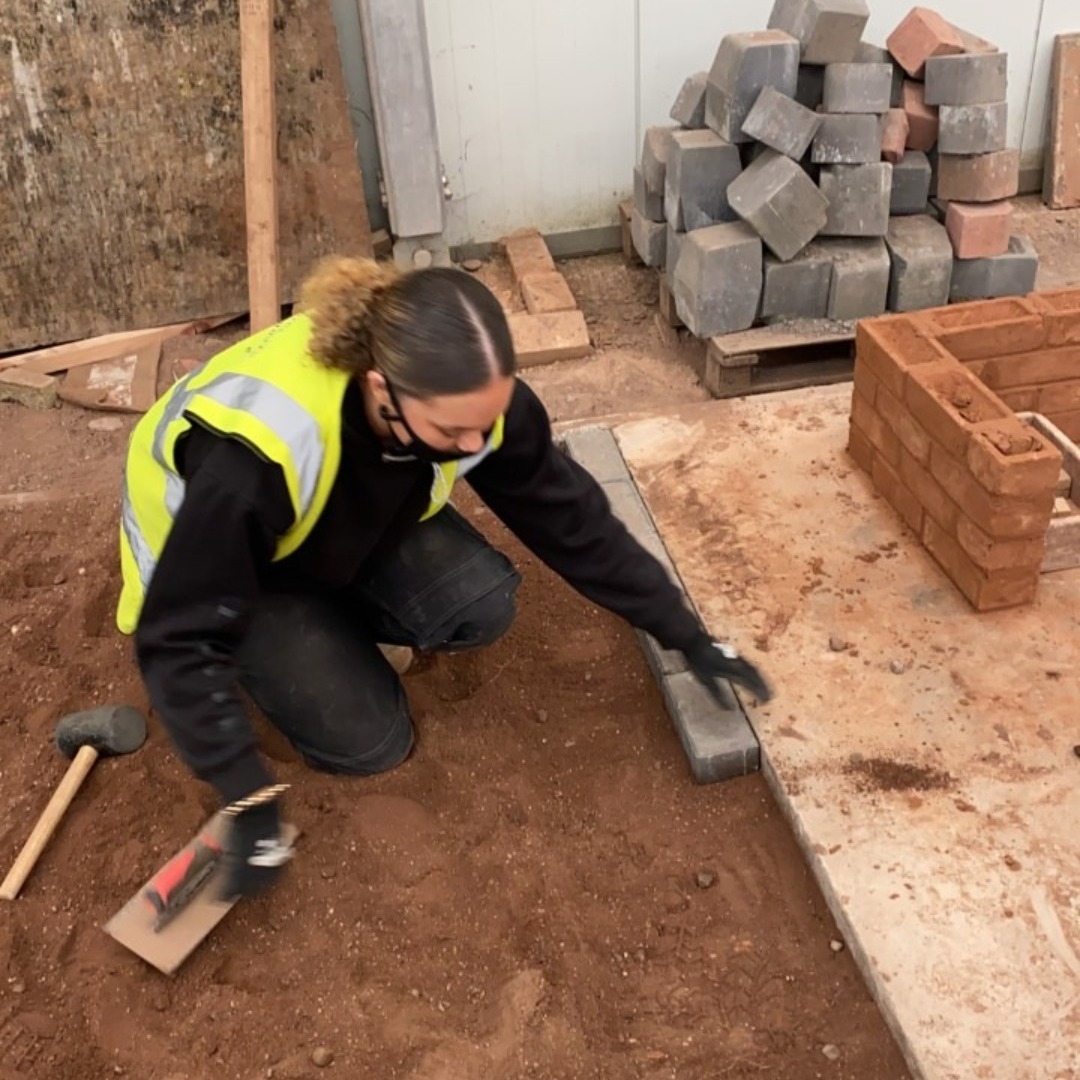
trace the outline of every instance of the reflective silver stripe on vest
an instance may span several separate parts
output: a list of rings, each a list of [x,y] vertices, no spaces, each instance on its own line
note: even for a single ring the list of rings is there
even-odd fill
[[[154,438],[154,457],[167,474],[166,505],[173,517],[183,499],[183,482],[166,463],[164,448],[168,427],[182,416],[195,396],[204,396],[224,406],[248,413],[272,431],[290,450],[299,480],[300,515],[306,514],[314,500],[323,459],[323,446],[318,422],[311,414],[286,393],[267,381],[248,375],[231,373],[222,375],[193,391],[185,385],[192,376],[188,376],[178,384],[163,414]]]
[[[151,455],[166,474],[164,503],[170,517],[175,519],[184,499],[186,489],[185,480],[166,462],[165,443],[169,426],[180,418],[196,396],[205,396],[225,406],[246,412],[268,427],[290,450],[299,480],[300,516],[307,513],[314,500],[323,459],[323,446],[318,422],[310,413],[284,392],[264,380],[241,374],[225,374],[192,391],[186,385],[196,373],[191,373],[177,383],[154,433]],[[143,590],[148,589],[157,561],[139,527],[131,505],[126,481],[122,501],[122,526],[136,563]]]
[[[147,589],[156,566],[156,562],[136,522],[125,482],[122,498],[122,525],[126,539],[133,555],[144,591]]]

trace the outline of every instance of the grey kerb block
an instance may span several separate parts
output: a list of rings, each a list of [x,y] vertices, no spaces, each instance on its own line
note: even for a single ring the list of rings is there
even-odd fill
[[[833,258],[825,248],[816,242],[812,242],[790,261],[784,262],[769,254],[764,256],[764,282],[760,314],[765,319],[823,318],[827,316],[833,268]]]
[[[667,236],[665,248],[665,275],[669,289],[674,290],[675,270],[683,243],[686,239],[687,233],[676,230],[669,222],[667,229]]]
[[[782,260],[791,259],[809,243],[826,224],[828,205],[826,198],[798,164],[775,150],[769,150],[751,165],[729,188],[728,196],[733,210],[755,230],[776,257]]]
[[[893,165],[892,185],[890,201],[890,214],[895,215],[920,214],[925,211],[930,194],[932,167],[926,154],[919,151],[907,151],[901,161]]]
[[[892,164],[880,162],[876,164],[854,165],[836,165],[823,168],[820,180],[821,189],[829,203],[828,218],[821,235],[855,237],[883,237],[887,231],[892,191]]]
[[[662,268],[665,264],[667,231],[668,227],[666,222],[655,222],[643,217],[635,207],[631,214],[631,235],[635,249],[647,267]]]
[[[730,34],[722,39],[707,80],[706,99],[706,123],[714,131],[729,142],[747,142],[751,137],[743,133],[743,126],[762,89],[771,86],[790,97],[795,96],[799,64],[799,42],[788,34],[775,30]]]
[[[833,268],[828,313],[828,318],[836,320],[852,320],[882,315],[886,310],[891,265],[884,239],[855,239],[839,241],[824,241],[823,246],[833,257]]]
[[[802,61],[806,64],[820,65],[854,60],[864,30],[869,18],[869,9],[865,0],[776,0],[767,27],[785,31],[798,39],[802,47]]]
[[[705,95],[708,72],[702,71],[689,76],[685,81],[670,111],[669,117],[685,128],[698,129],[705,127]]]
[[[708,130],[676,131],[671,136],[665,190],[665,213],[667,221],[680,231],[691,231],[736,218],[727,199],[727,187],[740,174],[742,166],[738,148]]]
[[[649,221],[665,222],[663,188],[654,193],[649,191],[645,182],[644,174],[640,166],[635,166],[633,173],[634,185],[634,204],[637,211]]]
[[[681,243],[672,289],[679,317],[695,336],[702,338],[749,329],[756,318],[762,286],[762,244],[757,234],[743,222],[732,222],[688,233]]]
[[[888,299],[888,309],[895,312],[908,312],[943,306],[948,304],[952,274],[953,254],[952,245],[944,226],[927,215],[893,218],[885,239],[891,259],[891,272]]]
[[[1034,291],[1039,259],[1034,247],[1028,237],[1014,236],[1010,238],[1008,253],[1001,256],[954,261],[950,298],[953,302],[1023,295]]]
[[[925,100],[927,105],[969,105],[988,104],[1007,100],[1007,53],[994,53],[967,55],[963,54],[929,58],[925,68]]]
[[[667,164],[670,148],[670,141],[672,134],[680,129],[673,126],[654,126],[647,129],[644,136],[641,160],[641,166],[647,191],[651,194],[662,194],[664,190]]]
[[[995,152],[1006,149],[1008,110],[1007,102],[989,104],[941,106],[939,112],[938,151],[944,154],[973,155]]]
[[[819,164],[866,164],[880,161],[882,142],[881,122],[879,116],[866,114],[823,114],[821,125],[812,143],[812,161]]]
[[[743,126],[743,133],[772,149],[797,161],[804,157],[821,124],[822,117],[771,86],[766,86],[760,93]]]
[[[902,107],[902,90],[905,73],[903,69],[892,60],[891,54],[884,48],[865,42],[861,42],[856,52],[854,59],[856,63],[886,63],[891,65],[892,71],[892,83],[890,97],[890,107]]]
[[[882,114],[890,108],[893,82],[893,69],[891,64],[836,63],[826,66],[823,97],[823,109],[827,113]]]
[[[698,783],[707,783],[744,775],[760,768],[760,745],[743,711],[722,709],[687,670],[680,653],[663,651],[648,634],[639,631],[638,635],[652,671],[660,686],[669,713],[688,758],[692,774]],[[641,498],[612,433],[608,429],[588,428],[569,433],[565,440],[568,453],[602,484],[615,514],[647,550],[664,553],[662,561],[675,582],[679,582],[647,508]]]

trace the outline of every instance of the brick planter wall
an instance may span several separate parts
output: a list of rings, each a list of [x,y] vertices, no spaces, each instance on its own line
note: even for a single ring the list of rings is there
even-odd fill
[[[1080,439],[1080,289],[956,305],[905,315],[890,315],[862,321],[857,327],[856,358],[848,450],[855,460],[977,611],[986,611],[1029,603],[1034,599],[1045,554],[1063,454],[1041,431],[1016,417],[1015,410],[1042,414],[1071,439]]]

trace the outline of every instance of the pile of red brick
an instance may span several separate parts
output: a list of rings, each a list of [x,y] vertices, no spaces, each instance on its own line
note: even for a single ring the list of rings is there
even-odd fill
[[[862,321],[859,326],[848,451],[975,608],[984,611],[1030,603],[1035,597],[1064,460],[1059,449],[1036,428],[1017,417],[1013,410],[1041,413],[1071,440],[1080,440],[1080,289],[963,304],[904,315],[891,315]]]

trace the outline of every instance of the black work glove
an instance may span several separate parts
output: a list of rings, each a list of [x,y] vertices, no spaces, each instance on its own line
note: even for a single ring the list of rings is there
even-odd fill
[[[249,809],[231,818],[227,825],[221,873],[220,898],[227,901],[256,895],[273,885],[283,872],[284,865],[292,858],[293,850],[282,838],[278,803],[274,801]]]
[[[763,675],[755,665],[740,656],[731,645],[715,641],[707,634],[703,633],[683,654],[691,671],[721,706],[726,709],[738,709],[738,704],[726,682],[732,682],[748,690],[761,703],[769,702],[772,692]]]

